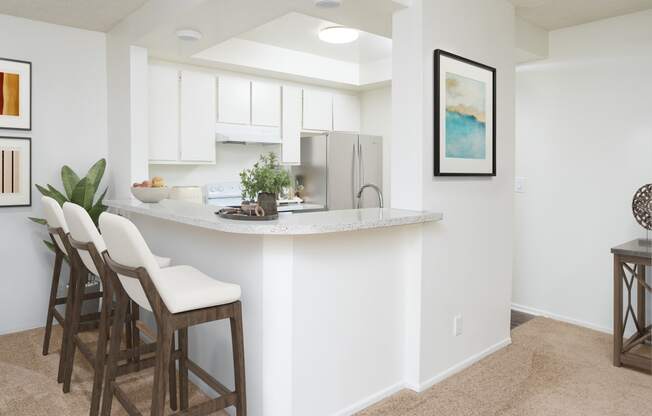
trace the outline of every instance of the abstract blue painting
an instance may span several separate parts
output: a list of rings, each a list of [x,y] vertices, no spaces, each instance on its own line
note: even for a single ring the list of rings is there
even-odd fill
[[[454,73],[446,72],[445,134],[445,154],[447,158],[474,159],[486,159],[486,84],[481,81],[465,77]]]

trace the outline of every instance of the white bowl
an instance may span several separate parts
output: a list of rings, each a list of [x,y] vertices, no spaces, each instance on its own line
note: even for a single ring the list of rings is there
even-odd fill
[[[164,199],[168,198],[168,196],[170,191],[168,187],[132,187],[131,192],[134,197],[140,201],[146,203],[157,203]]]

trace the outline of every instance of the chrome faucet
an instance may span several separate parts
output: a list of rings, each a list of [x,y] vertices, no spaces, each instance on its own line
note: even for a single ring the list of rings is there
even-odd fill
[[[381,189],[376,185],[371,183],[368,183],[361,186],[357,194],[357,207],[355,208],[360,208],[362,194],[365,189],[369,187],[370,188],[374,189],[377,193],[378,197],[379,205],[380,208],[384,208],[383,198]]]

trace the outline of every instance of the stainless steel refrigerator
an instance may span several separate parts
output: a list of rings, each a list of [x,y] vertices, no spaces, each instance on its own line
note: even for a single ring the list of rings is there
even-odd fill
[[[304,188],[303,195],[306,202],[324,205],[330,210],[357,208],[357,193],[364,184],[372,184],[382,189],[383,166],[382,161],[382,137],[342,133],[330,133],[314,136],[301,138],[301,165],[292,167],[292,172],[296,179]],[[379,207],[379,199],[374,189],[366,188],[360,200],[360,208]]]

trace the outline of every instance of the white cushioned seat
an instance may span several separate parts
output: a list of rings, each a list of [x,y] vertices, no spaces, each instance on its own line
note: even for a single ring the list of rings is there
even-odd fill
[[[168,267],[171,265],[171,258],[154,255],[156,263],[157,263],[159,267],[163,268],[167,268]]]
[[[241,293],[240,286],[216,280],[190,266],[182,265],[161,269],[158,274],[157,288],[168,309],[172,313],[176,313],[235,302],[240,299]]]
[[[41,199],[44,209],[44,214],[48,227],[53,228],[61,228],[66,235],[69,231],[68,226],[61,207],[55,199],[43,195]],[[59,249],[66,255],[68,254],[63,243],[58,235],[54,234],[53,237]]]
[[[63,204],[62,214],[68,226],[70,234],[73,239],[83,243],[92,242],[100,254],[106,250],[106,246],[103,238],[86,210],[82,207],[76,204],[69,202]],[[79,256],[86,267],[91,273],[100,276],[91,257],[89,252],[82,250],[78,250]],[[154,256],[156,262],[160,268],[168,267],[171,263],[171,258]],[[53,200],[57,206],[59,205]]]
[[[175,266],[167,268],[160,267],[141,234],[133,223],[127,219],[110,213],[103,213],[100,217],[100,228],[109,254],[114,262],[133,268],[144,267],[170,313],[177,313],[235,302],[240,299],[241,290],[238,285],[221,282],[210,277],[190,266]],[[142,287],[137,279],[119,275],[120,280],[129,297],[142,307],[151,311],[151,306]]]

